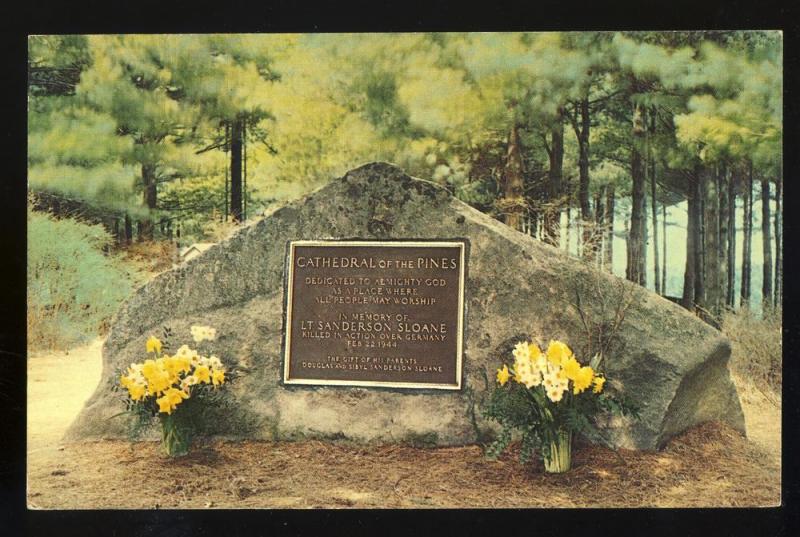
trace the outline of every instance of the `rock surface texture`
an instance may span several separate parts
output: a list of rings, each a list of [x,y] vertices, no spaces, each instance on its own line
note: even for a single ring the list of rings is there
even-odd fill
[[[606,425],[609,442],[626,448],[655,449],[686,428],[702,421],[720,420],[744,431],[743,412],[727,366],[730,354],[729,340],[678,306],[642,288],[596,270],[556,249],[514,230],[459,201],[437,184],[409,177],[395,166],[375,162],[354,170],[318,190],[265,216],[182,266],[161,274],[136,292],[119,310],[103,350],[103,380],[66,436],[72,440],[123,437],[129,424],[126,417],[109,418],[123,410],[121,394],[110,390],[120,370],[133,361],[142,361],[145,339],[166,327],[188,336],[191,324],[207,324],[218,329],[213,351],[240,374],[227,388],[228,405],[212,409],[208,416],[209,432],[233,438],[288,439],[311,437],[369,442],[404,442],[427,445],[454,445],[482,441],[494,427],[482,418],[481,401],[494,382],[494,373],[515,342],[526,336],[546,344],[551,337],[567,341],[585,362],[590,351],[585,327],[612,326],[619,302],[631,303],[605,357],[605,370],[640,407],[641,420],[617,419]],[[281,382],[285,252],[288,239],[373,239],[458,238],[469,239],[463,390],[457,392],[400,390],[353,387],[282,386]],[[574,305],[580,297],[582,316]]]

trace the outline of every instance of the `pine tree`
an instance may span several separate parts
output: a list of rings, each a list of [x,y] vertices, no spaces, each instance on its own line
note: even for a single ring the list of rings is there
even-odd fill
[[[717,319],[721,313],[722,295],[722,288],[720,274],[720,213],[717,172],[704,166],[703,180],[704,190],[703,206],[704,246],[703,250],[704,274],[704,298],[702,302],[703,308],[708,311],[713,319]]]
[[[161,49],[162,42],[160,36],[91,36],[89,42],[93,60],[91,67],[85,72],[77,89],[77,95],[93,109],[114,119],[116,134],[132,141],[133,147],[127,159],[140,170],[135,189],[141,192],[141,216],[137,227],[140,239],[152,239],[154,230],[153,218],[158,208],[158,195],[159,185],[181,176],[187,166],[185,147],[181,147],[182,140],[191,129],[197,111],[189,108],[182,100],[181,88],[176,87],[172,74],[157,54]]]
[[[634,104],[633,111],[633,141],[631,149],[631,162],[630,166],[632,183],[631,200],[632,206],[630,224],[630,234],[628,240],[626,278],[634,282],[644,286],[646,282],[645,257],[645,228],[646,224],[645,199],[645,164],[642,156],[641,147],[644,136],[645,113],[643,107],[638,104]]]
[[[728,232],[727,257],[727,284],[726,305],[732,309],[735,307],[736,289],[736,197],[736,177],[735,170],[731,169],[727,181],[727,228]]]
[[[772,268],[772,257],[771,232],[770,185],[768,177],[762,174],[761,179],[761,205],[762,213],[761,217],[762,227],[763,262],[762,269],[762,302],[765,308],[769,308],[773,305],[772,283],[773,279]]]
[[[753,169],[752,160],[748,164],[747,176],[745,182],[743,205],[744,209],[743,226],[743,243],[742,266],[740,302],[741,306],[750,307],[751,287],[752,261],[752,240],[753,218]]]

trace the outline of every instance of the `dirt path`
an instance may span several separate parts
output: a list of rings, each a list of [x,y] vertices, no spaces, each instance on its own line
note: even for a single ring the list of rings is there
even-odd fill
[[[513,452],[496,461],[487,461],[478,446],[430,449],[395,446],[371,447],[313,441],[291,443],[214,441],[197,446],[187,458],[171,461],[160,456],[157,443],[112,441],[62,445],[59,440],[100,379],[100,340],[67,354],[34,355],[29,358],[28,457],[28,503],[31,508],[116,508],[377,507],[469,507],[754,506],[777,505],[780,500],[780,409],[740,378],[735,379],[740,388],[750,439],[746,439],[728,427],[707,423],[684,433],[660,452],[613,451],[595,446],[578,446],[574,452],[574,469],[564,476],[543,475],[540,465],[522,466]]]
[[[33,353],[28,357],[27,408],[27,450],[29,456],[44,451],[57,449],[64,434],[100,381],[102,370],[101,348],[103,340],[99,338],[89,344],[66,352]]]
[[[738,390],[744,414],[748,439],[758,446],[778,467],[781,463],[781,454],[782,424],[781,419],[780,396],[770,394],[770,398],[740,376],[733,374],[733,378]]]

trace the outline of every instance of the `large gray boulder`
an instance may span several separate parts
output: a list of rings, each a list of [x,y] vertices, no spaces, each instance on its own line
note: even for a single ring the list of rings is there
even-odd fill
[[[434,183],[412,178],[393,165],[374,162],[354,170],[301,199],[272,212],[186,264],[162,274],[137,291],[119,310],[103,350],[103,380],[68,433],[71,440],[123,437],[129,424],[126,417],[109,418],[123,410],[120,394],[111,390],[118,371],[132,361],[141,361],[146,338],[168,326],[177,334],[187,334],[191,324],[207,324],[218,329],[214,349],[227,365],[240,369],[240,377],[228,386],[229,406],[208,411],[208,432],[232,438],[289,439],[309,437],[454,446],[481,441],[493,426],[481,417],[481,401],[491,386],[500,361],[520,337],[567,340],[581,359],[588,350],[585,325],[609,329],[620,301],[632,302],[605,358],[605,373],[624,387],[625,393],[641,407],[641,420],[616,419],[608,423],[607,436],[614,445],[642,449],[660,448],[670,437],[699,422],[719,419],[744,432],[744,420],[738,396],[727,367],[731,343],[717,331],[678,306],[642,288],[603,273],[468,206]],[[286,244],[289,239],[333,239],[354,237],[375,239],[463,237],[469,239],[463,390],[443,392],[331,387],[283,386],[281,349]],[[573,305],[579,295],[584,321]]]

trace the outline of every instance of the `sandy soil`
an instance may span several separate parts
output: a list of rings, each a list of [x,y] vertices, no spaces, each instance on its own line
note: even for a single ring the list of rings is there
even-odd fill
[[[771,506],[780,503],[780,408],[742,379],[737,378],[746,417],[749,439],[721,424],[705,424],[684,433],[660,452],[613,451],[595,446],[575,446],[573,470],[565,475],[544,475],[540,463],[522,467],[514,451],[495,461],[486,460],[478,446],[426,449],[397,446],[370,447],[312,441],[292,443],[210,441],[198,444],[189,456],[175,460],[164,459],[155,442],[102,441],[63,445],[59,439],[100,380],[100,340],[66,354],[40,354],[29,357],[28,444],[28,506],[35,509],[70,508],[219,508],[282,507],[313,508],[379,507],[402,508],[438,507]]]
[[[738,374],[731,375],[738,390],[744,413],[748,439],[766,454],[774,464],[780,467],[781,461],[782,424],[781,419],[781,396],[772,392],[764,393],[758,390],[753,384],[748,382]]]
[[[104,340],[96,339],[90,344],[67,351],[47,353],[31,353],[28,358],[27,407],[27,450],[29,459],[38,457],[57,450],[65,431],[77,415],[100,381],[102,370],[101,347]]]

